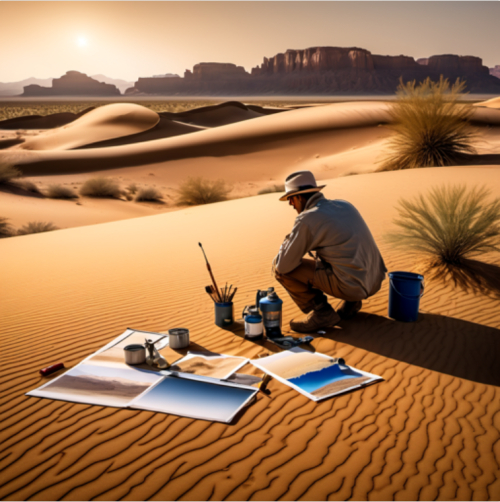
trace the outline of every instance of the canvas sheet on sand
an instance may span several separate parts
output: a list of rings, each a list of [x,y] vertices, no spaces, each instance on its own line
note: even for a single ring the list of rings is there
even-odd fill
[[[144,337],[157,342],[156,346],[160,353],[168,351],[168,336],[161,334],[127,329],[124,333],[68,371],[35,390],[28,392],[30,396],[96,405],[148,410],[200,419],[229,423],[240,410],[251,402],[258,389],[249,385],[241,385],[234,377],[234,373],[246,363],[248,359],[220,354],[199,352],[188,354],[171,366],[171,370],[156,370],[147,365],[131,366],[124,363],[123,346],[135,343],[144,343]],[[223,378],[232,378],[232,382],[223,381]]]
[[[250,362],[255,366],[285,384],[293,388],[313,401],[317,401],[366,386],[383,379],[379,376],[356,369],[344,364],[340,364],[330,356],[315,352],[311,352],[297,347],[274,355]]]

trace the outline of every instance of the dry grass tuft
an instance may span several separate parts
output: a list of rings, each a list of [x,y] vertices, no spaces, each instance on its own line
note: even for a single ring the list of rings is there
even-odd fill
[[[19,235],[25,235],[30,234],[51,231],[59,229],[51,223],[41,222],[29,222],[28,224],[20,228],[17,233]]]
[[[138,188],[136,184],[134,183],[132,183],[128,185],[126,189],[129,193],[134,194],[137,192]]]
[[[73,189],[57,184],[53,184],[48,187],[46,192],[46,196],[50,198],[61,199],[69,199],[78,198],[78,196]]]
[[[11,181],[11,185],[21,189],[22,190],[26,192],[43,195],[39,188],[32,181],[26,180],[16,180],[12,182]]]
[[[8,219],[4,217],[0,217],[0,238],[10,237],[11,236],[15,234],[15,233],[11,226],[8,222]]]
[[[178,195],[177,205],[197,205],[213,203],[227,200],[228,196],[232,189],[224,180],[211,181],[200,177],[196,177],[192,178],[188,178],[180,187],[177,191]]]
[[[136,202],[146,201],[153,202],[163,202],[163,196],[161,192],[157,189],[153,187],[140,188],[135,198]]]
[[[276,193],[285,192],[285,188],[284,184],[276,185],[269,186],[262,189],[258,191],[258,195],[266,194],[271,193]]]
[[[488,203],[486,201],[490,191],[485,188],[474,187],[469,189],[465,186],[453,186],[451,187],[434,187],[426,196],[420,195],[411,200],[399,200],[397,209],[400,217],[393,221],[401,230],[385,235],[385,240],[397,247],[406,247],[417,253],[423,253],[431,259],[434,266],[451,265],[460,267],[464,260],[491,251],[500,251],[500,197]]]
[[[428,78],[417,86],[415,81],[405,84],[401,81],[397,92],[398,98],[391,107],[389,113],[393,122],[391,128],[396,134],[389,143],[389,147],[392,151],[384,161],[379,171],[395,170],[425,167],[456,165],[465,158],[467,154],[476,153],[471,143],[478,136],[470,124],[470,118],[473,111],[472,106],[458,102],[465,87],[465,82],[457,80],[450,89],[449,81],[441,77],[437,83]]]
[[[0,163],[0,184],[8,183],[22,176],[22,172],[18,169],[10,164]]]
[[[82,186],[80,190],[80,194],[86,196],[94,197],[113,198],[121,198],[122,192],[118,184],[113,180],[108,178],[100,177],[95,177],[87,180]]]

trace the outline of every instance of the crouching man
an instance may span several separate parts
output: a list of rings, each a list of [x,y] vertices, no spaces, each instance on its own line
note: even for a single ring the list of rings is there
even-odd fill
[[[326,185],[318,186],[313,174],[308,171],[299,171],[288,176],[285,182],[286,194],[279,199],[287,202],[298,212],[292,231],[286,237],[273,263],[273,269],[277,280],[281,283],[298,306],[306,315],[304,319],[290,321],[290,326],[295,332],[307,333],[334,326],[342,319],[351,319],[361,309],[362,301],[378,292],[387,270],[378,248],[368,227],[357,209],[347,201],[326,199],[320,192]],[[344,300],[338,311],[334,310],[328,302],[326,294]],[[313,259],[303,258],[308,253]]]

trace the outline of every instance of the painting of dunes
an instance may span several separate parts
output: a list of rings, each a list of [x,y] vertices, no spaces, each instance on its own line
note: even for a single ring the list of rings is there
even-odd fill
[[[154,373],[108,367],[81,364],[43,386],[28,393],[30,396],[108,406],[125,407],[133,400],[162,378]]]
[[[326,355],[320,353],[307,351],[297,347],[290,350],[251,362],[254,366],[285,383],[315,401],[336,395],[346,391],[355,389],[382,379],[381,377],[352,368]]]

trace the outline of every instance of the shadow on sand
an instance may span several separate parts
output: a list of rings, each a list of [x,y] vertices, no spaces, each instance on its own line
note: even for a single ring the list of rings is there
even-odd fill
[[[463,258],[460,266],[456,266],[449,264],[436,266],[426,272],[427,276],[446,282],[450,280],[464,291],[468,293],[480,293],[500,298],[500,267],[496,265],[485,263],[475,260]]]
[[[354,319],[341,323],[342,329],[330,329],[324,336],[380,355],[439,372],[485,384],[500,386],[500,372],[497,367],[500,356],[500,330],[478,324],[440,315],[420,313],[418,321],[411,323],[400,322],[377,315],[360,312]]]

